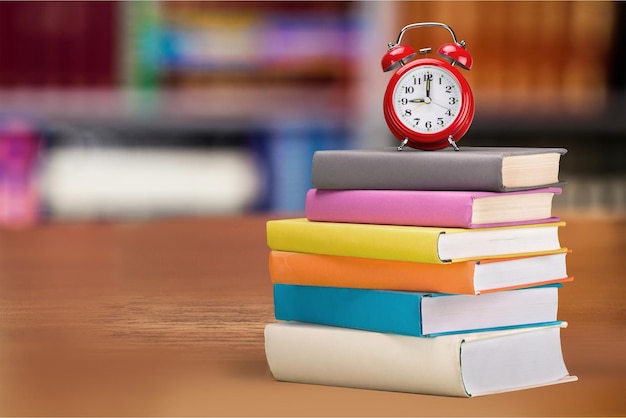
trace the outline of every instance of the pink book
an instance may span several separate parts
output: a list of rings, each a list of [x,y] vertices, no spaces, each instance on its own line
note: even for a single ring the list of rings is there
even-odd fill
[[[312,189],[308,191],[305,203],[305,216],[312,221],[400,225],[477,228],[541,223],[559,221],[558,217],[552,216],[553,197],[561,193],[561,188],[542,188],[533,190],[508,192],[458,191],[372,190],[352,190]]]

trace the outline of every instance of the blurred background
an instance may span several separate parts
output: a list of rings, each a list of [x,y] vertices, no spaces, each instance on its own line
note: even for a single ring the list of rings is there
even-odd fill
[[[375,147],[395,145],[382,116],[382,97],[390,74],[381,72],[380,60],[403,26],[420,21],[438,21],[450,25],[474,57],[474,68],[465,74],[473,88],[477,105],[475,121],[460,145],[565,147],[570,151],[562,160],[561,178],[569,183],[555,204],[560,208],[626,216],[626,60],[620,51],[626,36],[626,2],[495,2],[397,2],[387,1],[211,2],[110,2],[42,2],[0,2],[0,225],[18,226],[59,219],[118,219],[267,212],[298,212],[304,209],[304,196],[310,185],[311,160],[314,150]],[[452,41],[448,32],[437,27],[408,31],[402,42],[418,49]]]

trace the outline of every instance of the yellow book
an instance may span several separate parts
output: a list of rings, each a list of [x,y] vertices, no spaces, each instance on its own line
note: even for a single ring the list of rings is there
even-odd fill
[[[302,218],[267,221],[267,245],[273,250],[320,254],[430,263],[443,263],[467,260],[500,257],[513,257],[542,254],[561,249],[557,229],[566,223],[560,222],[479,229],[450,228],[365,224],[322,222],[315,222]]]

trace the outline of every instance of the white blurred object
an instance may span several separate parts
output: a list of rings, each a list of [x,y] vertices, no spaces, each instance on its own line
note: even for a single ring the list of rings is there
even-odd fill
[[[88,149],[78,147],[51,149],[43,170],[41,184],[44,197],[54,218],[95,218],[146,217],[164,215],[185,215],[222,214],[243,211],[254,204],[262,186],[258,168],[249,154],[243,150],[198,150],[94,148]]]

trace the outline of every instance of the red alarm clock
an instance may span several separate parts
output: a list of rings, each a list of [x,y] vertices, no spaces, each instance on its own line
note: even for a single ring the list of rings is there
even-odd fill
[[[382,68],[385,72],[397,69],[390,79],[385,93],[383,106],[385,119],[392,133],[401,143],[397,151],[402,150],[405,145],[422,150],[432,150],[441,149],[451,145],[458,151],[457,141],[467,132],[473,120],[475,107],[473,94],[469,84],[456,67],[468,70],[472,67],[472,57],[465,48],[465,41],[458,42],[454,33],[448,25],[434,22],[413,23],[402,28],[395,44],[389,43],[389,49],[382,59]],[[447,43],[441,46],[438,51],[443,60],[428,58],[413,60],[418,54],[409,46],[399,44],[405,31],[416,27],[444,27],[450,32],[454,43]],[[431,48],[424,48],[419,51],[424,54],[430,52]]]

